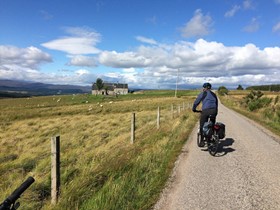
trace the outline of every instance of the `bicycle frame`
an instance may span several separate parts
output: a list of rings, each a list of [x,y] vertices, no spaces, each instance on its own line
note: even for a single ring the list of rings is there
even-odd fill
[[[206,141],[206,143],[209,153],[213,156],[215,156],[218,151],[218,149],[220,141],[219,137],[217,133],[218,129],[219,131],[219,126],[214,123],[215,121],[215,116],[211,116],[211,114],[208,118],[208,122],[212,121],[211,122],[213,123],[211,127],[209,127],[211,135],[207,136],[203,136],[205,137],[205,139],[201,139],[200,128],[198,131],[197,139],[197,143],[199,147],[204,147]],[[198,112],[200,112],[199,110]]]
[[[25,182],[24,182],[9,196],[0,204],[0,210],[16,210],[20,205],[20,203],[16,201],[20,198],[21,194],[36,180],[32,177],[28,177]]]

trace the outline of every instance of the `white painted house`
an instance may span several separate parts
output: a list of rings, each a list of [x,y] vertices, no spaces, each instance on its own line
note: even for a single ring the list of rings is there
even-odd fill
[[[128,94],[128,84],[116,83],[105,83],[107,82],[103,83],[103,88],[100,90],[99,91],[97,87],[95,82],[94,84],[93,82],[92,89],[92,94],[95,95],[121,95]]]

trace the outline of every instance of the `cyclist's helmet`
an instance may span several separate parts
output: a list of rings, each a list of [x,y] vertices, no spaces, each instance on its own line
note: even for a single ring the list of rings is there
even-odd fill
[[[203,86],[203,88],[210,89],[212,88],[210,87],[212,87],[210,83],[204,83]]]

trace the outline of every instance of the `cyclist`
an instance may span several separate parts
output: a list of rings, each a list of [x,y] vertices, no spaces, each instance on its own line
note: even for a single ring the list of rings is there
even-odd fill
[[[199,94],[194,102],[192,110],[193,112],[197,112],[196,108],[202,101],[202,110],[200,120],[200,129],[201,139],[203,139],[203,131],[202,133],[204,123],[207,122],[210,115],[215,116],[213,123],[215,123],[215,120],[218,113],[218,101],[217,97],[215,93],[211,91],[211,87],[212,87],[210,83],[204,83],[203,86],[203,91]]]

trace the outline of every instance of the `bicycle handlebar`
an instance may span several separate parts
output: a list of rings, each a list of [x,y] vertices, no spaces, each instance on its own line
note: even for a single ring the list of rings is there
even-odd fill
[[[9,210],[11,207],[21,195],[35,180],[33,177],[28,177],[27,180],[22,183],[11,195],[7,197],[1,205],[0,203],[0,210]]]

